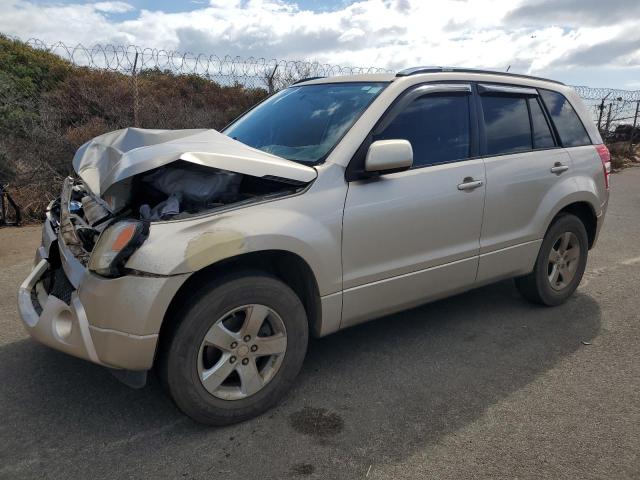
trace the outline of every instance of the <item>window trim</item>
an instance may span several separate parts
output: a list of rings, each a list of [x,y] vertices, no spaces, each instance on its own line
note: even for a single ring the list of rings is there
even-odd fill
[[[537,88],[543,109],[548,116],[548,119],[552,126],[553,130],[557,137],[556,140],[560,148],[574,148],[592,145],[594,145],[594,143],[589,132],[577,111],[568,98],[561,92],[554,90],[542,88]],[[542,95],[541,91],[553,93],[562,96],[571,107],[573,111],[590,142],[586,144],[565,146],[549,110]]]
[[[416,100],[424,96],[438,94],[445,94],[449,93],[456,94],[463,94],[472,95],[472,89],[470,84],[432,84],[420,85],[414,88],[404,92],[398,97],[397,102],[389,111],[385,112],[381,118],[379,123],[372,129],[371,134],[376,135],[380,133],[389,126],[397,116],[405,110],[407,106]]]
[[[551,150],[578,147],[566,147],[562,144],[559,133],[540,92],[547,91],[562,95],[571,106],[578,117],[590,140],[592,146],[593,140],[573,105],[565,95],[558,91],[546,88],[534,88],[498,82],[489,83],[480,81],[459,80],[457,81],[425,82],[411,86],[399,94],[384,112],[353,155],[345,171],[345,178],[347,182],[374,178],[379,175],[364,172],[364,160],[373,134],[384,119],[408,93],[421,87],[439,85],[463,85],[470,86],[470,126],[471,156],[465,159],[411,168],[413,170],[451,163],[455,163],[473,160],[492,158],[503,156],[540,152]],[[480,90],[481,84],[483,87],[492,86],[496,87],[493,91],[483,93],[487,95],[496,95],[500,89],[504,92],[500,95],[515,95],[514,89],[523,89],[527,91],[525,98],[536,97],[552,134],[555,146],[535,149],[533,139],[533,125],[530,112],[529,113],[532,138],[532,149],[523,151],[488,155],[486,151],[486,134],[481,99],[483,94]],[[535,94],[527,94],[529,90],[535,91]],[[527,110],[531,110],[527,101]]]
[[[530,133],[531,151],[535,150],[535,140],[534,127],[531,109],[530,104],[530,98],[526,97],[524,99],[527,111],[530,129]]]
[[[480,93],[480,84],[477,85],[478,93],[477,97],[478,119],[481,126],[481,145],[480,154],[482,158],[490,158],[508,155],[517,155],[535,151],[533,148],[533,128],[527,100],[530,96],[511,92],[507,93],[503,93],[498,90],[494,91],[489,95]],[[482,99],[483,96],[488,96],[514,98],[520,98],[524,100],[527,111],[529,123],[530,133],[531,148],[519,151],[488,154],[486,127]]]
[[[523,96],[527,97],[534,96],[538,96],[538,92],[535,88],[498,84],[478,83],[478,91],[479,95],[514,96]]]
[[[530,124],[531,124],[532,140],[533,151],[546,150],[554,148],[563,148],[560,145],[559,138],[552,122],[543,104],[542,100],[539,96],[535,98],[529,98],[527,101],[527,106],[529,110]],[[543,116],[551,134],[552,140],[554,142],[554,146],[548,147],[535,148],[535,137],[533,121],[530,104],[531,101],[536,101],[541,109]]]
[[[352,157],[345,171],[345,180],[349,182],[376,178],[381,175],[376,172],[365,172],[364,167],[366,153],[373,140],[373,136],[380,132],[400,114],[408,104],[419,98],[429,95],[440,95],[445,94],[466,95],[468,99],[469,115],[469,157],[462,159],[410,167],[409,171],[453,163],[463,162],[480,158],[478,140],[478,120],[476,110],[474,106],[474,82],[461,80],[461,81],[426,82],[410,86],[398,95],[387,108],[367,135]]]
[[[486,87],[493,84],[483,84],[480,82],[475,82],[477,91],[476,96],[476,101],[477,115],[479,126],[479,132],[480,158],[491,158],[509,155],[518,155],[528,153],[564,148],[559,140],[559,135],[538,90],[547,90],[549,89],[543,89],[523,88],[526,90],[534,90],[537,94],[519,94],[514,92],[514,90],[505,90],[511,85],[496,84],[498,88],[484,94],[480,92],[480,86]],[[487,153],[486,133],[482,103],[482,96],[490,96],[519,97],[525,99],[526,104],[529,117],[529,122],[531,134],[531,149],[514,152],[510,152],[491,154]],[[550,147],[538,148],[534,148],[533,125],[528,99],[537,98],[548,125],[551,129],[552,137],[554,141],[554,146]],[[548,91],[559,93],[552,90]],[[516,89],[520,87],[513,87]]]

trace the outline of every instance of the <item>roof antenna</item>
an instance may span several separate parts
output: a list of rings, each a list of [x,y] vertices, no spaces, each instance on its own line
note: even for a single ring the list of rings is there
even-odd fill
[[[511,65],[509,65],[506,70],[506,72],[510,72],[509,71],[511,67]]]

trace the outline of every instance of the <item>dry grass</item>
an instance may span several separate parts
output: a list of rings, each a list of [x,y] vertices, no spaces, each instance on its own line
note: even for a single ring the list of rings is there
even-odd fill
[[[627,141],[612,143],[607,145],[611,155],[611,163],[613,171],[618,171],[630,166],[640,165],[640,145],[634,145],[631,147]]]
[[[53,54],[34,49],[23,43],[6,38],[0,34],[0,181],[23,210],[23,217],[26,222],[41,220],[46,206],[59,192],[62,179],[73,172],[71,162],[75,151],[85,142],[103,133],[132,126],[156,129],[213,128],[219,130],[241,113],[267,96],[266,89],[247,88],[239,84],[222,85],[195,75],[180,75],[155,69],[140,71],[135,81],[130,75],[75,66]]]

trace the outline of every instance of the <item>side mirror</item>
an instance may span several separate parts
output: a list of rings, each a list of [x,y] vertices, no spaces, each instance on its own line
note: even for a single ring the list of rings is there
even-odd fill
[[[368,149],[365,161],[365,172],[371,172],[390,173],[393,171],[398,171],[407,169],[411,167],[413,162],[413,154],[412,147],[409,141],[401,139],[395,140],[381,140],[373,142]]]

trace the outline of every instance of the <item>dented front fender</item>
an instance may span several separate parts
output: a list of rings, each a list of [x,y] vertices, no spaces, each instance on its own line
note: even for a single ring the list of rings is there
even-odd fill
[[[346,189],[328,198],[325,190],[321,200],[319,194],[323,189],[324,179],[318,178],[319,184],[315,184],[303,193],[276,200],[206,216],[151,224],[149,236],[141,248],[134,253],[125,266],[130,269],[156,275],[174,275],[196,272],[222,260],[244,254],[269,250],[279,250],[294,253],[306,261],[314,273],[322,296],[340,291],[341,285],[341,256],[340,252],[342,211]]]

